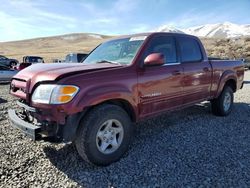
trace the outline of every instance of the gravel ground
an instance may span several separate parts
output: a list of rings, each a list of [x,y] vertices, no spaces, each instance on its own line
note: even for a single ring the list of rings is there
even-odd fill
[[[33,142],[9,126],[7,115],[7,109],[15,105],[14,99],[8,93],[8,85],[0,85],[0,187],[119,187],[179,187],[183,186],[188,187],[250,187],[250,71],[247,71],[245,77],[246,83],[243,90],[239,91],[235,96],[235,106],[233,112],[227,117],[217,117],[212,115],[208,104],[197,105],[193,107],[183,110],[177,112],[173,112],[139,124],[136,129],[136,136],[132,145],[128,153],[119,161],[107,167],[97,167],[86,164],[78,155],[73,145],[55,144],[47,143],[42,141],[38,142]]]

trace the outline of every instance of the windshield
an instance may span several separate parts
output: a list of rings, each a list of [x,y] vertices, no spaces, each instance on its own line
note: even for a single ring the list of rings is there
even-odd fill
[[[0,54],[0,59],[8,59],[4,56],[1,56]]]
[[[29,63],[42,63],[43,62],[43,58],[39,57],[32,56],[28,56],[25,61]]]
[[[97,47],[83,62],[85,64],[92,64],[104,62],[109,63],[114,63],[127,65],[131,64],[132,61],[144,41],[146,37],[147,36],[141,36],[139,37],[135,37],[120,39],[114,40],[107,42],[104,43]]]

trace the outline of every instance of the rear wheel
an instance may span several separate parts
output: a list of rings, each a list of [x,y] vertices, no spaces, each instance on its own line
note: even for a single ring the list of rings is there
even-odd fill
[[[12,61],[12,63],[11,61],[9,65],[10,67],[11,68],[12,68],[18,64],[14,61]]]
[[[218,98],[211,101],[211,105],[213,114],[220,116],[227,116],[232,110],[234,99],[233,91],[231,87],[229,86],[225,86],[222,92]]]
[[[127,151],[131,138],[133,132],[133,128],[131,124],[131,121],[128,115],[121,107],[114,105],[103,105],[92,110],[84,119],[81,123],[79,129],[75,143],[78,152],[83,159],[88,162],[98,165],[107,165],[120,159],[125,152]]]

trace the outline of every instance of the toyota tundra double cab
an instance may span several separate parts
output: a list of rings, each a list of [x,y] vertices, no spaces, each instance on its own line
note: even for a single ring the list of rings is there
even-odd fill
[[[19,108],[15,109],[9,109],[8,113],[12,126],[20,129],[34,140],[53,138],[60,142],[74,143],[81,157],[88,162],[98,165],[107,165],[120,159],[127,150],[131,140],[136,122],[159,115],[165,112],[190,106],[203,101],[210,101],[213,115],[226,116],[233,110],[234,93],[243,87],[244,67],[242,61],[220,60],[209,60],[203,46],[198,38],[190,35],[173,33],[165,33],[151,33],[123,36],[103,43],[93,50],[82,63],[38,64],[26,68],[13,77],[10,86],[10,93],[16,97]]]

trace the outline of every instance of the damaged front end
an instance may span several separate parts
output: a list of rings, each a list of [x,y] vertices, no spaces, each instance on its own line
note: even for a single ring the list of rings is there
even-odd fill
[[[12,126],[19,129],[23,132],[33,140],[40,140],[46,138],[52,138],[58,140],[62,140],[60,130],[60,126],[56,122],[40,121],[35,117],[35,113],[40,113],[34,108],[29,106],[22,102],[18,101],[17,102],[18,108],[16,109],[9,109],[8,112],[9,117]]]
[[[70,142],[74,140],[76,132],[82,113],[66,114],[59,104],[39,104],[38,107],[33,105],[32,106],[31,97],[29,90],[30,81],[23,80],[14,78],[11,83],[10,92],[13,95],[18,98],[17,104],[18,108],[14,109],[9,109],[8,112],[9,118],[12,126],[19,129],[23,132],[33,140],[44,140],[62,142]]]

